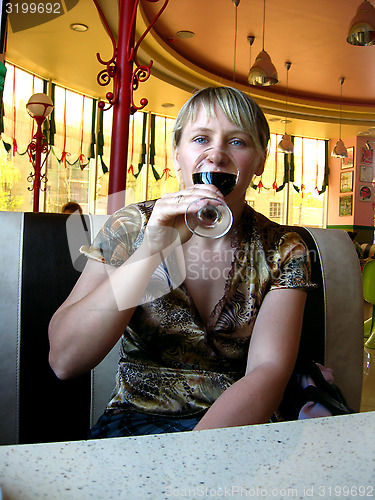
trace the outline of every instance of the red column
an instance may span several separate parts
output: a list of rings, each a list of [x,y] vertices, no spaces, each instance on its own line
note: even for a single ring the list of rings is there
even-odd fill
[[[108,203],[107,212],[110,214],[125,205],[125,192],[127,169],[127,161],[129,130],[129,123],[131,103],[131,80],[133,68],[133,59],[129,60],[129,46],[134,48],[135,18],[132,24],[132,16],[137,0],[120,0],[119,5],[119,24],[117,44],[117,57],[116,61],[118,74],[118,80],[117,84],[118,98],[114,104],[113,109],[113,118],[110,161],[109,176]]]

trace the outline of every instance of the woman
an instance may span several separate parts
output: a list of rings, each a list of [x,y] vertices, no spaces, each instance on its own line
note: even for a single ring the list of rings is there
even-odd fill
[[[122,347],[115,391],[106,411],[92,431],[91,437],[104,437],[227,427],[267,422],[279,405],[297,357],[306,291],[310,287],[308,253],[304,244],[296,233],[290,233],[248,207],[245,202],[245,193],[254,175],[262,175],[268,147],[269,129],[263,113],[254,101],[236,89],[221,87],[203,89],[190,98],[178,115],[173,134],[175,170],[185,186],[177,193],[166,194],[155,202],[147,202],[123,208],[111,217],[96,238],[91,248],[83,250],[89,258],[87,265],[71,294],[55,314],[50,323],[50,364],[59,378],[69,378],[90,370],[99,363],[122,336]],[[223,201],[221,192],[213,185],[193,185],[192,166],[197,156],[208,148],[216,148],[230,152],[237,163],[239,173],[237,185],[225,199],[233,214],[233,227],[220,239],[207,239],[192,234],[185,225],[184,216],[187,206],[193,201],[206,195]]]

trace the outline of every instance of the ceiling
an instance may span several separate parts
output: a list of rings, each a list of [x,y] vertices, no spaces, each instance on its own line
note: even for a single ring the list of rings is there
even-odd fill
[[[262,48],[263,22],[263,0],[240,0],[237,9],[232,0],[169,0],[167,7],[140,46],[139,58],[142,63],[154,62],[150,79],[139,87],[134,99],[147,98],[149,102],[145,110],[175,116],[179,108],[195,89],[208,85],[233,85],[253,95],[262,107],[270,121],[271,131],[282,133],[285,127],[286,61],[290,61],[288,100],[288,133],[322,138],[337,137],[339,132],[338,121],[340,113],[340,77],[346,77],[342,89],[342,137],[371,132],[375,124],[375,47],[355,47],[346,42],[347,31],[361,0],[316,0],[310,3],[297,0],[266,0],[264,45],[278,71],[279,84],[268,87],[253,87],[246,82],[251,63]],[[96,76],[104,67],[97,61],[96,52],[106,61],[112,57],[112,44],[101,21],[93,0],[62,0],[61,14],[52,19],[28,15],[28,19],[20,14],[10,14],[6,56],[8,60],[39,75],[95,97],[104,97],[111,87],[99,87]],[[137,16],[136,39],[138,39],[165,1],[140,0]],[[117,36],[118,18],[118,0],[97,0],[113,32]],[[71,23],[85,23],[89,29],[81,34],[70,29]],[[179,38],[178,31],[190,31],[196,34],[193,38]],[[255,38],[251,49],[247,39],[252,34]],[[234,64],[235,40],[236,44],[236,59]],[[167,102],[174,107],[163,107]],[[237,11],[237,38],[235,35]]]

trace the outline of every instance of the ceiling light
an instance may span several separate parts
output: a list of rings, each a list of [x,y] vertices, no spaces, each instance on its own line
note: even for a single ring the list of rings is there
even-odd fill
[[[291,61],[285,62],[285,67],[287,72],[286,79],[286,86],[285,109],[285,120],[282,120],[283,123],[285,123],[285,132],[282,139],[278,145],[279,150],[280,150],[284,153],[292,153],[294,147],[290,135],[287,134],[287,123],[291,122],[287,119],[288,109],[288,78],[289,70],[291,66]]]
[[[84,32],[88,30],[88,26],[84,24],[80,23],[74,23],[70,25],[70,27],[73,31],[80,32]]]
[[[340,107],[340,121],[339,138],[331,154],[334,157],[342,158],[346,158],[348,157],[348,153],[343,141],[342,141],[341,136],[341,132],[342,110],[342,86],[344,82],[345,78],[341,77],[339,80],[341,86]]]
[[[237,81],[236,80],[236,66],[237,48],[237,44],[238,24],[238,6],[240,2],[240,0],[233,0],[233,4],[235,5],[235,16],[234,37],[234,46],[233,67],[233,82]]]
[[[181,39],[189,39],[194,37],[195,35],[195,33],[191,31],[183,30],[176,32],[176,36],[180,38]]]
[[[353,45],[360,46],[367,46],[375,44],[375,10],[373,6],[369,1],[365,0],[360,5],[355,16],[352,20],[347,38],[347,42]]]
[[[265,0],[264,0],[263,23],[263,46],[262,50],[258,55],[253,66],[251,68],[249,73],[248,80],[249,84],[259,86],[267,86],[276,84],[278,81],[278,77],[276,69],[272,62],[270,57],[268,53],[264,50],[265,26]]]

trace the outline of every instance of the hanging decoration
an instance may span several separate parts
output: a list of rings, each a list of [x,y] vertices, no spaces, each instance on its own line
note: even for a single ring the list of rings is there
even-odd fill
[[[67,133],[67,117],[66,113],[67,103],[67,90],[68,89],[64,88],[64,101],[63,122],[63,147],[62,156],[60,162],[64,163],[64,167],[67,168],[67,157],[71,155],[70,153],[66,151]]]
[[[150,125],[150,137],[149,158],[149,163],[152,169],[152,170],[155,180],[159,180],[161,178],[154,166],[155,164],[155,118],[156,118],[154,114],[151,114]]]
[[[97,153],[100,160],[101,165],[103,173],[105,174],[109,172],[109,170],[103,159],[104,149],[104,142],[103,115],[103,110],[99,108],[99,122],[97,138]]]
[[[147,113],[143,113],[142,137],[141,150],[141,151],[138,164],[138,170],[136,174],[134,174],[137,178],[140,173],[144,164],[146,164],[146,152],[147,148],[146,141],[147,121]]]
[[[301,187],[300,187],[302,198],[304,197],[305,186],[304,183],[304,138],[302,138],[302,144],[301,165]]]
[[[49,123],[48,121],[49,128],[48,135],[49,141],[48,141],[51,146],[54,146],[55,144],[56,125],[55,118],[55,91],[56,85],[52,82],[51,89],[51,99],[54,105],[54,107],[51,114],[49,118]]]
[[[289,159],[289,155],[284,155],[284,173],[283,182],[276,190],[276,192],[279,192],[289,183],[290,179],[290,170]]]
[[[131,136],[131,148],[130,165],[128,169],[128,173],[130,173],[134,176],[133,158],[134,152],[134,142],[135,126],[134,113],[132,116]]]
[[[82,171],[88,163],[84,163],[86,159],[85,155],[83,153],[84,130],[84,122],[85,102],[85,97],[83,94],[82,99],[82,111],[81,115],[80,132],[80,153],[79,157],[80,167]]]
[[[274,181],[272,185],[272,189],[274,189],[274,190],[275,195],[278,187],[277,184],[277,174],[278,156],[278,152],[276,147],[275,150],[275,170]]]
[[[167,117],[164,117],[164,158],[165,156],[163,175],[165,175],[165,180],[167,180],[170,175],[171,170],[168,167],[168,160],[167,141]]]
[[[0,63],[0,136],[4,131],[4,107],[3,96],[5,81],[5,79],[7,71],[7,67],[1,61]]]
[[[63,129],[63,146],[61,156],[59,157],[54,148],[55,142],[56,126],[55,121],[55,94],[56,84],[51,84],[51,97],[54,107],[50,116],[49,122],[45,125],[44,132],[46,137],[49,137],[49,143],[51,146],[51,152],[59,164],[63,163],[64,168],[72,167],[78,164],[82,171],[90,162],[90,158],[95,157],[95,149],[91,140],[90,152],[89,159],[83,154],[84,124],[84,117],[85,101],[86,97],[83,95],[81,120],[80,123],[80,147],[76,161],[70,161],[67,159],[73,155],[66,150],[68,134],[67,125],[67,89],[64,87]],[[95,132],[95,125],[92,124],[92,138],[93,136],[93,129]],[[94,124],[95,122],[95,113],[94,115]],[[95,101],[93,100],[93,106]]]
[[[89,159],[95,158],[95,154],[96,136],[96,114],[97,100],[93,99],[92,113],[91,128],[91,137],[90,148]]]
[[[13,77],[13,92],[12,97],[13,119],[13,130],[12,145],[12,149],[13,157],[14,157],[16,153],[18,148],[16,138],[16,128],[17,118],[16,97],[16,91],[15,93],[16,85],[16,69],[14,66]]]
[[[325,166],[323,182],[321,190],[318,190],[319,195],[324,193],[326,190],[328,186],[329,176],[329,165],[328,161],[329,155],[329,142],[327,139],[325,142]]]
[[[315,188],[314,188],[319,194],[318,182],[319,174],[319,170],[318,153],[318,142],[316,142],[316,151],[315,160],[316,164],[315,181]]]

